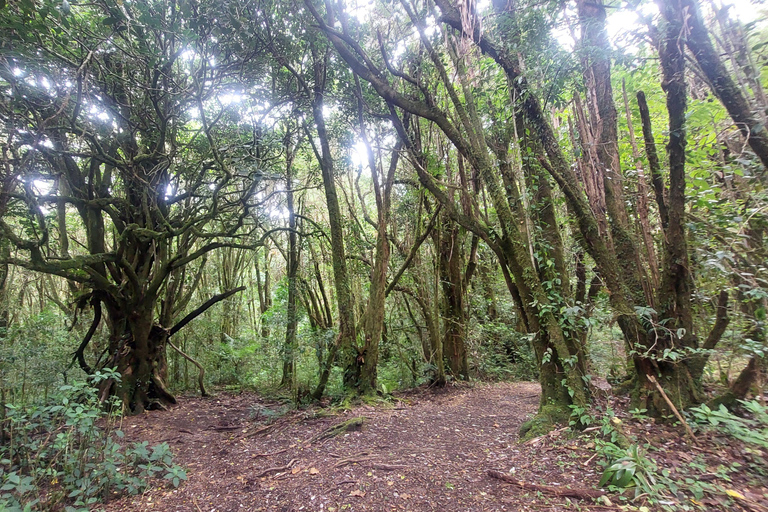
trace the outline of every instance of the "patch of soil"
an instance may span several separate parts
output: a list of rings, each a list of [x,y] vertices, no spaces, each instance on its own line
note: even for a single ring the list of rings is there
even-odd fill
[[[330,417],[320,408],[281,414],[281,406],[252,394],[221,394],[212,398],[186,398],[171,410],[127,418],[122,426],[128,441],[169,442],[175,455],[175,462],[186,468],[190,478],[177,489],[157,485],[140,496],[120,498],[103,506],[108,511],[181,511],[204,512],[262,511],[461,511],[622,510],[615,506],[600,505],[506,483],[487,474],[492,469],[519,481],[552,489],[594,489],[602,473],[589,437],[571,439],[561,430],[521,445],[516,434],[521,424],[537,410],[540,388],[535,383],[499,383],[449,387],[443,390],[420,390],[399,395],[396,401],[375,406],[361,405]],[[325,437],[331,427],[356,417],[364,417],[363,424],[331,437]],[[659,443],[687,452],[678,432],[654,430],[655,435],[671,435]]]

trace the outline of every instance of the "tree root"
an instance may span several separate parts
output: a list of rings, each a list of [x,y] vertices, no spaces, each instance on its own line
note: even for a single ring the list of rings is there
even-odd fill
[[[355,417],[336,425],[330,427],[311,439],[308,444],[311,444],[318,441],[334,437],[348,431],[356,431],[361,429],[365,420],[365,417],[361,416],[359,417]]]
[[[287,465],[283,466],[274,467],[268,468],[253,477],[255,479],[261,478],[271,473],[285,471],[289,470],[293,465],[296,461],[296,459],[292,459]]]
[[[559,497],[566,497],[587,500],[595,499],[606,494],[605,492],[600,490],[583,488],[579,489],[573,489],[554,487],[529,483],[523,482],[501,472],[490,469],[487,473],[489,476],[517,486],[525,490],[536,491]]]

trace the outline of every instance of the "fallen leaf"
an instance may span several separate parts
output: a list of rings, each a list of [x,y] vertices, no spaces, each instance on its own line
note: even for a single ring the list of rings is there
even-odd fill
[[[303,468],[299,466],[296,467],[295,467],[291,470],[291,474],[294,475],[300,472]]]
[[[350,492],[349,496],[363,497],[367,494],[363,491],[359,490],[354,490]]]
[[[738,499],[742,500],[746,500],[746,497],[737,491],[729,489],[725,491],[728,496]]]
[[[317,468],[313,467],[309,469],[309,473],[312,475],[316,475],[320,473],[320,472]]]

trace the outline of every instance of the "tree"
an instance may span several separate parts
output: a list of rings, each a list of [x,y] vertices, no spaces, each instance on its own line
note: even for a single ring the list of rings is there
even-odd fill
[[[228,27],[207,22],[218,14],[206,6],[185,2],[180,4],[142,3],[112,7],[100,4],[63,8],[47,2],[42,10],[18,3],[7,7],[3,17],[1,79],[7,89],[0,108],[6,139],[4,154],[13,175],[13,185],[3,189],[2,203],[7,205],[0,229],[17,250],[2,262],[63,277],[82,286],[79,303],[94,307],[94,324],[75,355],[84,371],[93,371],[82,355],[103,315],[110,334],[105,356],[95,363],[101,367],[116,367],[122,376],[121,384],[105,386],[103,392],[115,391],[133,413],[176,401],[166,386],[166,344],[169,336],[190,320],[189,316],[174,327],[156,323],[155,307],[174,272],[220,247],[250,248],[260,244],[247,220],[258,205],[256,193],[265,173],[264,148],[253,123],[242,119],[237,107],[227,105],[225,95],[238,85],[235,71],[243,64],[220,49],[213,39]],[[66,222],[51,225],[51,208],[64,206]],[[70,223],[83,223],[86,240],[74,239]],[[57,192],[49,186],[55,179],[64,185]]]
[[[464,60],[449,48],[448,53],[459,83],[452,81],[443,61],[426,33],[423,18],[416,15],[407,2],[401,2],[403,9],[418,31],[425,58],[423,62],[417,62],[415,68],[428,62],[434,68],[437,82],[446,94],[446,105],[455,109],[455,117],[450,117],[420,80],[432,77],[413,77],[393,67],[387,58],[387,49],[382,49],[382,68],[376,64],[351,33],[332,29],[335,12],[328,11],[325,18],[309,3],[305,4],[342,58],[358,76],[370,84],[389,105],[390,118],[412,155],[414,163],[423,162],[426,155],[414,146],[410,123],[406,124],[397,110],[435,123],[475,169],[483,182],[498,217],[499,233],[494,232],[485,223],[463,213],[445,193],[423,165],[416,165],[421,184],[431,192],[457,221],[476,234],[492,247],[514,277],[514,287],[520,298],[520,309],[525,311],[530,329],[537,334],[535,341],[536,353],[541,364],[542,402],[543,416],[552,417],[568,415],[570,403],[585,404],[589,394],[584,377],[584,361],[579,359],[578,347],[560,320],[558,310],[553,305],[531,260],[526,241],[522,237],[517,218],[502,187],[487,146],[483,123],[479,116]],[[400,85],[413,88],[413,94],[407,95],[397,89]],[[397,87],[390,83],[390,77],[398,81]]]

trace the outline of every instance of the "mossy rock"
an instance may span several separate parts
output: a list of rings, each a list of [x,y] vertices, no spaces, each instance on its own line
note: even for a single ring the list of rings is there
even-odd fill
[[[566,424],[570,418],[571,412],[569,408],[562,406],[550,404],[541,407],[537,414],[530,420],[524,423],[519,430],[519,434],[522,441],[528,440],[545,434],[553,430],[557,425]]]

